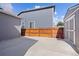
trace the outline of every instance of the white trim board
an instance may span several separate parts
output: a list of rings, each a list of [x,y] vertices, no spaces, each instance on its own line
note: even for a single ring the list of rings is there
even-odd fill
[[[66,23],[68,21],[75,17],[75,15],[72,15],[72,16],[65,20]]]

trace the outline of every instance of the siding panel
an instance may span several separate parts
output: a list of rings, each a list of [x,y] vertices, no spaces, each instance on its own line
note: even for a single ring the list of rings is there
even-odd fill
[[[45,9],[31,12],[25,13],[23,13],[19,16],[22,18],[22,23],[24,21],[25,25],[24,26],[24,28],[29,28],[29,22],[31,21],[35,21],[35,28],[43,28],[52,27],[53,25],[53,21],[54,9],[52,8],[48,8],[50,9]],[[23,25],[23,24],[22,24],[22,25]]]

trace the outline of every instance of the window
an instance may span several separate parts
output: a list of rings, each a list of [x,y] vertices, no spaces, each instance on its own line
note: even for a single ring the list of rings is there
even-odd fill
[[[35,21],[30,21],[29,24],[29,28],[35,28]]]

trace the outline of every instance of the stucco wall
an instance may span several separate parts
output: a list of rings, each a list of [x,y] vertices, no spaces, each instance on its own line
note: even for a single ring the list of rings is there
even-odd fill
[[[19,37],[20,37],[20,32],[21,34],[20,29],[20,19],[14,17],[4,14],[0,13],[0,40],[5,40],[14,38]]]
[[[24,27],[27,28],[29,28],[29,23],[30,21],[34,21],[35,23],[35,28],[43,28],[52,27],[53,25],[53,21],[54,9],[52,8],[48,8],[50,9],[46,9],[35,11],[24,13],[23,13],[19,16],[23,19],[21,20],[25,22],[25,23]]]

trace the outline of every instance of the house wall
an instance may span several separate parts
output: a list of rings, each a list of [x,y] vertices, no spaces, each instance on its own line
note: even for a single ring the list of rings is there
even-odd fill
[[[65,18],[64,24],[65,22],[64,27],[64,31],[65,37],[65,41],[70,42],[73,44],[75,44],[75,39],[74,41],[75,37],[74,35],[75,33],[75,12],[74,14],[66,19]]]
[[[20,19],[18,18],[13,17],[2,13],[0,13],[0,40],[4,40],[11,39],[15,38],[20,37],[20,32],[21,34],[20,27],[21,29],[20,24]]]
[[[65,26],[64,30],[65,36],[65,40],[68,42],[70,42],[76,46],[76,48],[78,48],[79,50],[79,10],[77,10],[72,16],[65,20],[65,25],[63,26]],[[67,34],[71,31],[66,31],[69,29],[67,27],[69,26],[70,27],[72,26],[68,25],[69,23],[68,24],[67,20],[71,20],[74,19],[75,25],[72,25],[76,28],[74,29],[75,33],[75,38],[74,43],[69,39],[72,39],[73,41],[73,32],[71,36],[70,35],[71,34]],[[70,36],[70,38],[68,37]]]
[[[24,20],[25,24],[26,25],[23,24],[21,25],[24,25],[24,28],[29,28],[29,23],[30,21],[34,21],[35,23],[35,28],[43,28],[52,27],[53,25],[53,18],[54,12],[54,8],[48,8],[50,9],[46,9],[35,11],[24,13],[23,12],[20,16],[22,19],[22,23]]]
[[[76,27],[75,32],[76,34],[75,35],[76,37],[75,42],[78,49],[79,49],[79,10],[75,13],[76,15],[76,16],[75,20],[76,18],[75,23],[75,29]]]
[[[64,26],[65,26],[64,33],[65,33],[65,41],[66,41],[74,47],[76,51],[79,52],[79,6],[73,11],[73,14],[68,19],[65,18],[64,21],[65,24]],[[68,32],[66,31],[68,26],[67,25],[73,22],[68,23],[68,22],[66,23],[67,20],[71,19],[72,20],[73,19],[74,21],[73,21],[75,23],[74,25],[72,24],[75,29],[74,29],[75,35],[74,36],[76,37],[74,38],[74,42],[73,42],[70,40],[71,38],[73,39],[73,35],[72,36],[70,36],[70,38],[69,37],[70,34],[68,35],[69,32],[71,31]],[[71,28],[72,26],[69,25]],[[66,17],[68,17],[67,15]],[[73,34],[73,33],[72,33]]]

